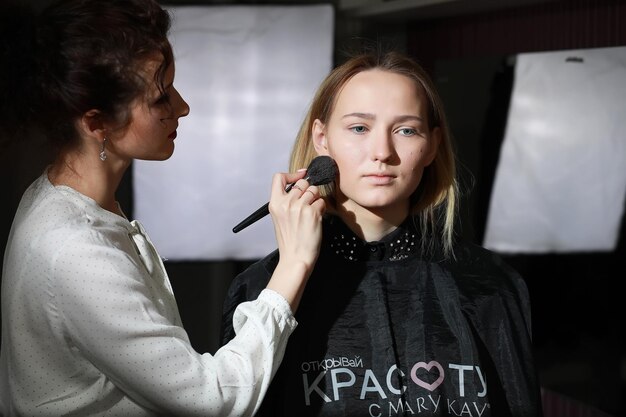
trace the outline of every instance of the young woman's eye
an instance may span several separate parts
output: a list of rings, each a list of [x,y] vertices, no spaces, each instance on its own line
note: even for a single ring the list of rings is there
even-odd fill
[[[364,133],[368,130],[367,129],[365,126],[360,125],[358,126],[354,126],[350,128],[351,131],[355,133],[360,134]]]
[[[416,129],[412,128],[402,128],[398,130],[398,133],[404,136],[412,136],[418,133]]]

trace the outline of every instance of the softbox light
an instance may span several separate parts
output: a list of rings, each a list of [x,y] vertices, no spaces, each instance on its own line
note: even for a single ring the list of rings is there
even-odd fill
[[[512,253],[549,253],[611,251],[616,247],[626,194],[626,112],[624,108],[626,93],[626,47],[606,48],[520,54],[516,60],[514,86],[507,124],[490,202],[484,246],[497,251]]]

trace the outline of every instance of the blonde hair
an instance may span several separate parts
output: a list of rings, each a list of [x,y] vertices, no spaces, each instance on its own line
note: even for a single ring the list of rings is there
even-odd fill
[[[422,250],[430,252],[439,246],[447,257],[453,254],[454,227],[457,209],[458,184],[456,178],[455,156],[442,102],[431,79],[420,65],[409,57],[397,52],[365,53],[353,57],[331,71],[319,87],[297,135],[290,159],[290,171],[306,167],[317,154],[313,146],[312,129],[314,121],[318,118],[324,125],[328,123],[338,95],[344,85],[356,74],[367,70],[378,69],[403,75],[413,80],[424,92],[428,102],[428,126],[431,131],[436,127],[440,128],[441,137],[436,156],[431,164],[425,168],[421,182],[411,197],[411,213],[419,218],[420,226],[422,232],[421,241]],[[322,193],[332,204],[334,191],[332,186],[322,188]]]

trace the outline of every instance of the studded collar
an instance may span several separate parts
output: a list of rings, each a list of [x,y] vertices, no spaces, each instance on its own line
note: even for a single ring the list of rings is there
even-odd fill
[[[327,249],[336,256],[352,262],[363,261],[400,261],[419,252],[419,233],[416,228],[412,217],[408,217],[400,226],[379,241],[366,242],[359,237],[337,216],[328,216],[325,226],[324,233]]]

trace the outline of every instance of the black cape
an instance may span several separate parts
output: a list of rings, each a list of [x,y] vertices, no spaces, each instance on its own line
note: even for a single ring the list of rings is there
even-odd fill
[[[422,257],[418,247],[419,233],[411,218],[379,242],[363,242],[337,217],[328,217],[324,222],[322,250],[296,314],[298,326],[290,338],[284,358],[257,416],[466,416],[471,417],[542,416],[540,391],[532,354],[528,290],[522,278],[493,253],[475,245],[464,243],[455,248],[456,259],[446,260],[439,256]],[[267,283],[278,261],[276,251],[235,277],[224,304],[221,342],[226,343],[233,338],[232,314],[239,303],[256,298]]]

